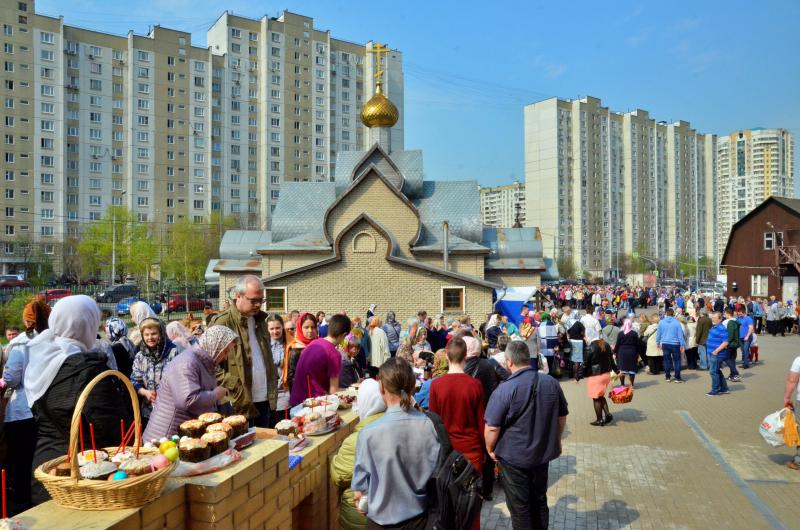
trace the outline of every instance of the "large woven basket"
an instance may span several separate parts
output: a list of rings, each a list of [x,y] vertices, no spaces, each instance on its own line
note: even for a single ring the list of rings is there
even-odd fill
[[[68,457],[62,456],[44,463],[35,469],[35,478],[41,482],[57,505],[71,509],[97,511],[102,510],[114,510],[139,507],[158,498],[169,475],[176,465],[175,463],[158,471],[118,481],[89,480],[80,478],[77,455],[81,413],[91,391],[102,379],[109,377],[118,377],[125,385],[133,405],[135,429],[135,437],[134,450],[141,445],[140,433],[141,421],[138,399],[131,383],[121,372],[108,370],[95,377],[83,390],[74,409],[70,432],[69,452],[71,456],[71,472],[69,477],[58,477],[48,473],[52,468],[65,461]],[[115,448],[108,451],[111,456],[116,452]]]

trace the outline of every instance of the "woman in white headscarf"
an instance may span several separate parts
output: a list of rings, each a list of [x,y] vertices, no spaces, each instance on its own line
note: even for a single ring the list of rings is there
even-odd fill
[[[338,452],[331,460],[330,471],[333,482],[342,489],[339,516],[340,527],[344,530],[364,529],[366,525],[366,518],[355,509],[353,493],[350,487],[353,472],[355,465],[355,457],[358,435],[365,426],[383,417],[386,406],[380,391],[380,384],[374,379],[365,379],[358,390],[357,403],[360,421],[356,426],[354,432],[345,439]]]
[[[178,349],[179,354],[180,353],[197,343],[197,339],[180,321],[171,321],[166,326],[166,335]]]
[[[225,326],[217,325],[209,328],[198,340],[198,344],[184,351],[167,364],[162,376],[157,398],[144,433],[144,439],[158,439],[176,434],[181,423],[207,412],[216,412],[218,403],[228,394],[224,388],[217,385],[215,377],[215,368],[227,358],[228,354],[236,345],[238,338],[237,334]]]
[[[94,300],[84,295],[62,298],[49,315],[49,329],[41,333],[27,345],[24,385],[26,397],[36,421],[38,432],[33,466],[37,466],[49,460],[66,454],[72,417],[79,395],[92,379],[106,370],[117,368],[114,359],[96,338],[100,322],[100,311]],[[93,424],[97,447],[116,446],[119,441],[119,423],[121,418],[129,425],[132,421],[131,404],[119,381],[113,378],[106,378],[95,386],[83,410],[84,439],[89,441],[89,424]],[[33,485],[33,505],[38,504],[50,498],[39,482]]]
[[[151,318],[157,318],[157,316],[150,306],[145,301],[138,301],[130,305],[130,313],[134,326],[131,330],[129,336],[130,341],[138,348],[138,347],[142,341],[139,325],[146,319]]]

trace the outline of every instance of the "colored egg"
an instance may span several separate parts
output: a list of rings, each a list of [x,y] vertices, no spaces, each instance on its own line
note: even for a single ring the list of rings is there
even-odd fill
[[[171,440],[167,440],[163,442],[159,445],[159,450],[163,455],[167,449],[176,447],[176,443]]]
[[[156,471],[167,467],[170,465],[170,461],[166,456],[162,455],[155,455],[150,461],[150,466],[152,471]]]
[[[175,462],[177,459],[178,461],[179,451],[177,447],[171,447],[165,451],[164,455],[168,458],[170,462]]]
[[[119,480],[123,480],[128,478],[128,474],[123,471],[120,470],[115,472],[112,476],[114,481]]]

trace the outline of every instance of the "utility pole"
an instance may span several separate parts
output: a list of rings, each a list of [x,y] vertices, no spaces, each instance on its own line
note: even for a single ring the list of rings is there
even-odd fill
[[[113,285],[115,281],[116,275],[116,207],[118,206],[112,204],[112,264],[111,281],[111,285]],[[126,194],[126,190],[123,190],[120,195],[120,198]]]

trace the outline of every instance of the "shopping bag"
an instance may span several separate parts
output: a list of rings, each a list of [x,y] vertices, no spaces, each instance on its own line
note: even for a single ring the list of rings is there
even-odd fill
[[[800,432],[799,434],[795,415],[791,410],[785,415],[783,427],[784,427],[783,438],[784,443],[789,447],[796,447],[800,446]]]
[[[759,427],[759,432],[767,443],[774,447],[778,447],[784,444],[783,436],[784,424],[784,420],[789,408],[784,408],[771,414],[764,418]]]

